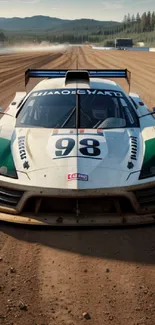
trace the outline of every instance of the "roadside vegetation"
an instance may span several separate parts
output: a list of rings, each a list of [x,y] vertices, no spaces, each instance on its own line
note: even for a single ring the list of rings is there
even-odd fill
[[[145,46],[155,46],[155,14],[154,10],[153,12],[148,11],[147,14],[145,11],[140,17],[140,14],[130,16],[130,14],[124,16],[123,22],[115,28],[111,28],[109,31],[105,31],[104,34],[105,38],[104,41],[104,45],[110,46],[114,46],[114,39],[117,38],[121,37],[132,38],[134,42],[135,46],[138,42],[141,42],[145,44]]]

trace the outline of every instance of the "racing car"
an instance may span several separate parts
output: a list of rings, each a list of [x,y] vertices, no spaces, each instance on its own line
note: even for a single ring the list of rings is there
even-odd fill
[[[154,110],[152,113],[138,95],[124,90],[120,85],[111,79],[125,78],[130,87],[131,75],[127,69],[105,70],[38,70],[28,69],[25,74],[25,83],[26,89],[31,78],[42,79],[30,91],[18,92],[6,111],[1,113],[0,126],[0,220],[33,225],[72,226],[90,226],[142,224],[155,222],[155,127]]]

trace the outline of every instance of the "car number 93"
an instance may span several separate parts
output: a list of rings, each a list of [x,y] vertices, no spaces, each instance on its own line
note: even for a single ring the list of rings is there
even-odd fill
[[[75,157],[81,157],[99,159],[103,159],[103,157],[107,152],[107,147],[106,142],[104,136],[94,135],[73,135],[67,134],[69,135],[59,135],[50,137],[47,147],[47,150],[50,155],[53,159],[57,159]]]

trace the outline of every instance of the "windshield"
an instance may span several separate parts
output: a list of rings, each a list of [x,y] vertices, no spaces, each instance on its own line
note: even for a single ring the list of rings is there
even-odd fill
[[[33,92],[24,104],[18,114],[16,126],[54,128],[115,128],[138,127],[138,122],[136,114],[131,104],[122,92],[112,91],[108,90],[86,89],[52,89],[38,92]]]

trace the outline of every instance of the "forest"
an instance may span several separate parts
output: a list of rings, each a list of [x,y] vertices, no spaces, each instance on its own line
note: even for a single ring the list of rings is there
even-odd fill
[[[122,37],[127,37],[132,38],[135,46],[137,42],[144,42],[146,46],[155,46],[155,12],[144,12],[141,16],[139,13],[131,15],[129,14],[125,15],[122,22],[107,22],[109,23],[97,21],[87,19],[87,20],[84,19],[72,21],[63,26],[63,28],[49,28],[45,30],[38,29],[34,31],[35,30],[18,30],[14,31],[8,30],[2,30],[0,33],[0,41],[10,43],[28,41],[35,42],[39,42],[46,41],[54,43],[69,43],[73,44],[90,43],[103,45],[108,46],[114,46],[114,42],[115,38]]]

